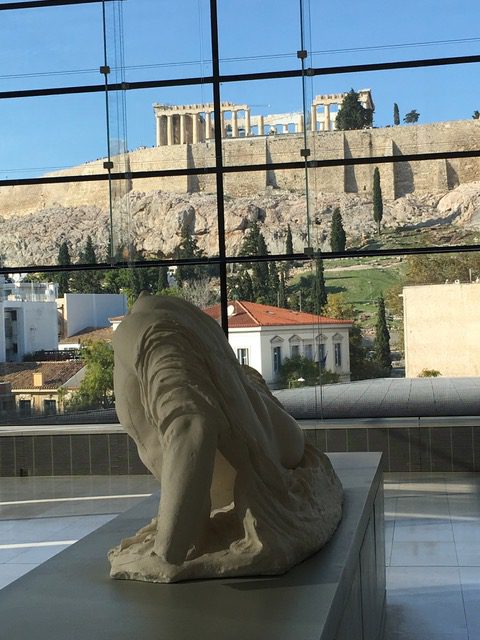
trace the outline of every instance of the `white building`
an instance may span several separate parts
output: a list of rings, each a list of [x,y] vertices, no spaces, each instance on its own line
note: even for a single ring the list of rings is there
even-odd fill
[[[21,362],[26,354],[42,350],[54,350],[58,348],[58,342],[56,296],[56,289],[57,285],[41,283],[26,283],[20,282],[8,283],[1,277],[0,287],[0,362]]]
[[[127,313],[128,309],[127,297],[123,294],[72,294],[68,293],[62,298],[57,301],[59,310],[61,326],[61,334],[63,338],[67,338],[83,332],[104,328],[110,326],[110,318],[116,316],[122,316]]]
[[[349,381],[350,375],[349,330],[354,322],[347,320],[341,320],[245,301],[235,301],[228,306],[229,320],[229,342],[241,364],[247,364],[261,373],[267,383],[274,383],[278,377],[279,370],[284,359],[299,356],[303,356],[317,362],[321,360],[325,369],[337,373],[342,381]],[[205,310],[206,313],[218,321],[220,317],[220,304]]]

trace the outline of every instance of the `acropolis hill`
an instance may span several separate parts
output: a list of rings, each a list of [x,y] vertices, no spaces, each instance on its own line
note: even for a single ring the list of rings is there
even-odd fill
[[[216,253],[215,224],[215,175],[202,173],[202,168],[215,166],[212,115],[213,105],[154,106],[156,121],[156,146],[132,150],[126,158],[113,158],[115,171],[140,171],[189,168],[200,170],[197,175],[125,180],[118,188],[123,201],[116,209],[130,212],[132,233],[138,248],[170,255],[178,241],[181,225],[187,222],[207,252]],[[38,220],[40,237],[48,236],[48,247],[44,247],[45,259],[54,261],[60,239],[65,236],[71,240],[73,249],[90,233],[95,233],[99,247],[106,244],[108,217],[108,191],[106,182],[2,187],[0,191],[0,216],[4,219],[0,252],[10,257],[11,265],[23,258],[29,263],[36,250],[24,236]],[[480,120],[467,120],[344,131],[334,131],[335,101],[341,102],[343,93],[317,97],[312,105],[311,120],[317,129],[306,133],[312,160],[345,159],[360,157],[395,156],[421,153],[480,149]],[[227,244],[233,253],[238,249],[253,208],[261,210],[256,216],[266,226],[270,251],[280,251],[285,228],[289,223],[296,234],[296,248],[304,247],[305,175],[303,170],[268,170],[225,174]],[[383,225],[396,228],[408,223],[455,218],[442,198],[460,188],[476,197],[480,175],[480,158],[467,158],[379,164],[385,209]],[[247,105],[222,104],[223,157],[225,166],[288,162],[302,160],[301,151],[305,146],[302,117],[297,113],[266,116],[251,116]],[[332,207],[341,206],[348,237],[374,232],[371,216],[371,197],[374,165],[358,165],[310,169],[309,188],[312,218],[317,222],[318,244],[327,242]],[[105,173],[101,159],[48,175],[80,175]],[[362,99],[369,105],[370,93],[364,90]],[[168,213],[182,209],[172,220]],[[11,230],[8,223],[11,218],[17,219]],[[269,220],[269,210],[276,212]]]

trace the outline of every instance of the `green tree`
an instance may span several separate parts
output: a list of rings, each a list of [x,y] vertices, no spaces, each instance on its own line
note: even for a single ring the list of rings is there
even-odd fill
[[[457,279],[461,282],[468,282],[480,277],[480,256],[475,253],[466,253],[462,254],[449,254],[427,255],[409,256],[406,260],[405,284],[410,285],[433,284],[442,284],[448,281],[454,283]]]
[[[280,279],[276,263],[272,261],[268,265],[269,271],[268,294],[267,300],[269,304],[276,306],[276,305],[281,306],[277,303],[279,303],[279,299]]]
[[[243,268],[239,272],[229,277],[228,282],[228,298],[234,300],[240,300],[253,302],[255,300],[252,281],[251,277],[247,269]]]
[[[285,281],[285,272],[282,268],[280,271],[279,277],[278,300],[278,306],[281,308],[288,308],[287,301]]]
[[[315,260],[311,292],[312,304],[312,310],[316,315],[321,315],[327,303],[327,294],[325,282],[323,260],[318,256]]]
[[[373,216],[374,220],[377,224],[378,233],[380,236],[381,230],[381,221],[383,217],[383,201],[380,178],[380,175],[378,167],[375,167],[373,179]]]
[[[368,109],[363,107],[359,100],[359,94],[351,89],[346,95],[337,114],[335,122],[335,126],[337,130],[351,130],[367,128],[372,126],[373,118],[373,109]]]
[[[476,110],[475,110],[472,116],[473,119],[480,119],[480,111]]]
[[[353,325],[349,332],[349,344],[351,380],[359,380],[383,377],[385,373],[384,369],[375,362],[367,357],[367,350],[364,346],[361,328],[356,321],[357,313],[352,304],[347,301],[344,294],[340,293],[329,296],[327,305],[324,311],[325,315],[330,318],[349,320],[353,320]]]
[[[290,224],[287,225],[287,230],[285,246],[285,253],[288,255],[293,253],[293,237]],[[291,260],[284,263],[283,267],[285,271],[285,275],[288,279],[289,274],[289,270],[294,266],[294,261]]]
[[[169,288],[168,275],[168,268],[165,266],[160,266],[158,272],[158,281],[157,292],[162,292]]]
[[[269,263],[265,261],[253,263],[252,272],[252,282],[255,300],[261,303],[266,303],[270,299],[271,293],[269,285],[270,277]],[[258,233],[256,255],[259,256],[265,256],[269,254],[263,234],[259,231]]]
[[[267,304],[271,297],[270,285],[270,275],[269,264],[266,262],[243,263],[236,274],[230,278],[230,283],[229,288],[238,299],[249,300]],[[265,240],[257,221],[254,221],[248,231],[243,240],[239,255],[248,256],[264,256],[268,255],[268,251]]]
[[[394,125],[400,125],[400,119],[399,108],[397,103],[394,103],[393,112],[393,117]]]
[[[98,293],[102,292],[101,283],[102,277],[99,271],[95,270],[75,271],[72,280],[72,286],[78,293]],[[79,264],[97,264],[97,257],[91,236],[88,235],[85,245],[79,255]]]
[[[80,356],[85,367],[85,374],[79,388],[65,404],[68,411],[82,410],[94,408],[106,408],[113,405],[113,371],[114,361],[113,350],[110,343],[104,340],[98,341],[86,341],[81,344]]]
[[[346,234],[343,226],[341,213],[338,207],[334,211],[332,217],[331,226],[330,243],[332,252],[341,252],[345,251],[346,243]]]
[[[176,257],[181,259],[190,258],[199,258],[203,256],[203,251],[198,246],[197,240],[190,231],[188,225],[184,225],[181,234],[181,240],[176,252]],[[186,284],[190,284],[197,280],[201,279],[203,274],[201,265],[191,265],[178,265],[175,276],[177,285],[181,287]]]
[[[409,123],[414,123],[418,122],[420,115],[415,109],[413,109],[405,115],[404,120],[403,118],[404,123],[411,124]]]
[[[289,223],[287,226],[287,231],[285,247],[286,254],[293,254],[293,238],[291,228]]]
[[[70,271],[62,271],[57,274],[58,290],[58,296],[62,298],[66,292],[67,294],[70,290]],[[57,261],[58,265],[65,266],[71,265],[71,259],[69,250],[68,245],[65,240],[60,246]]]
[[[384,369],[389,375],[392,367],[391,362],[390,339],[390,335],[387,324],[385,305],[383,297],[380,296],[377,303],[377,319],[375,329],[374,354],[374,359],[378,365]]]
[[[285,359],[280,369],[280,381],[284,387],[291,387],[312,386],[318,384],[331,384],[338,383],[340,378],[338,374],[326,369],[320,370],[319,363],[302,356],[293,356],[295,357]]]

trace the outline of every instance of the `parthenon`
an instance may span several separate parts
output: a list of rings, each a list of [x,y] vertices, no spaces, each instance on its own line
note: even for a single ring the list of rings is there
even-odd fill
[[[214,106],[212,102],[204,104],[178,105],[153,104],[156,121],[156,146],[165,146],[189,144],[196,144],[214,138],[215,127]],[[222,138],[232,138],[297,133],[303,133],[305,125],[303,113],[298,112],[264,115],[252,115],[250,106],[246,104],[237,104],[230,102],[221,102],[221,124]],[[335,131],[335,119],[346,93],[318,95],[313,99],[306,126],[308,131]],[[359,101],[363,107],[373,109],[373,103],[370,89],[359,90]]]

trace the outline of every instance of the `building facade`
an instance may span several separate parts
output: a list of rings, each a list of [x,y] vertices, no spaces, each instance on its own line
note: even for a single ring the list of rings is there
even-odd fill
[[[21,362],[26,354],[32,353],[42,350],[54,350],[58,348],[58,330],[56,300],[57,286],[53,284],[33,283],[8,283],[2,278],[0,285],[0,362]]]
[[[410,286],[403,289],[405,353],[406,377],[417,377],[425,370],[438,371],[442,376],[461,377],[480,376],[480,283],[461,283],[457,282],[434,285]]]
[[[323,368],[338,374],[341,381],[348,381],[350,376],[349,331],[353,323],[348,320],[339,320],[297,311],[245,301],[234,301],[228,306],[229,318],[229,342],[240,364],[249,365],[260,373],[268,384],[275,384],[279,379],[280,369],[286,358],[292,358],[300,356],[321,364]],[[220,315],[220,309],[218,304],[204,311],[218,321]]]

